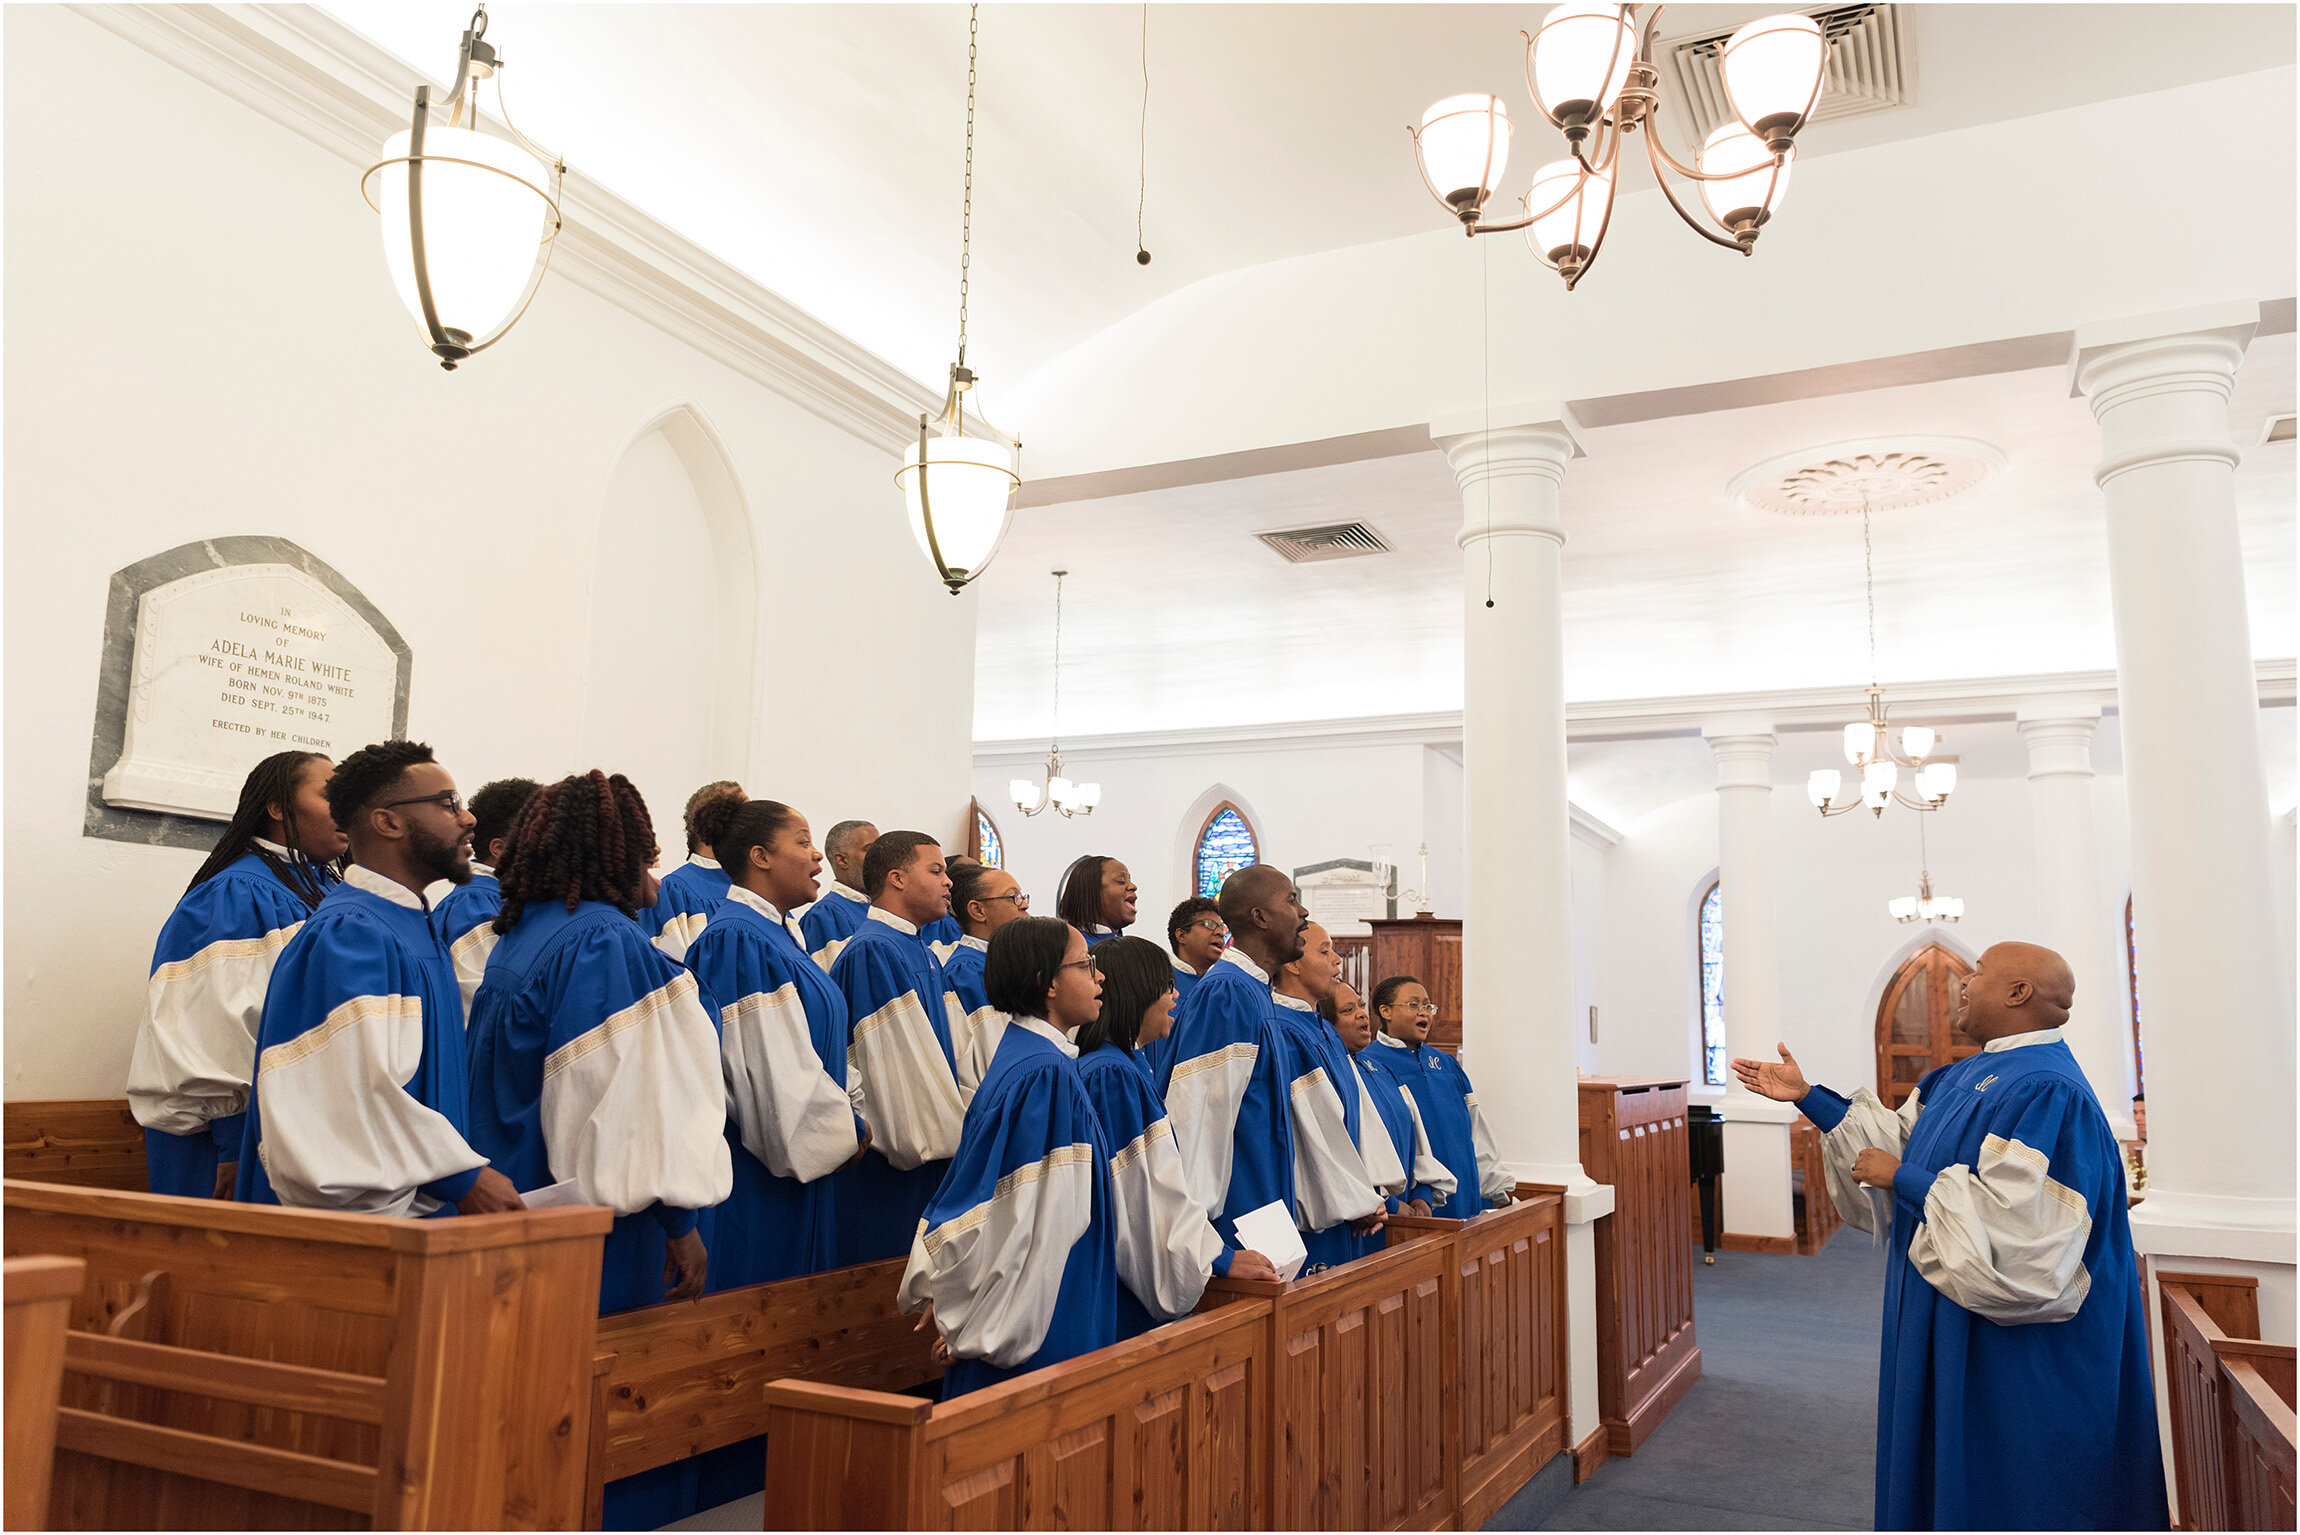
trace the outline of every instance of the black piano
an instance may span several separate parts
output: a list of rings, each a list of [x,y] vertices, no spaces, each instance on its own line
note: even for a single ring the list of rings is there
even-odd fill
[[[1701,1219],[1701,1235],[1705,1264],[1714,1264],[1714,1253],[1721,1228],[1721,1213],[1718,1208],[1717,1181],[1723,1170],[1723,1117],[1707,1106],[1695,1104],[1687,1107],[1691,1177],[1699,1192]]]

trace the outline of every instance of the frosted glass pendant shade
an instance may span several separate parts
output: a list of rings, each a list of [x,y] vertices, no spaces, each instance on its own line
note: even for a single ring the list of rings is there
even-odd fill
[[[920,491],[921,469],[918,444],[913,443],[895,477],[905,493],[911,528],[920,550],[933,560],[938,544],[944,575],[965,577],[981,570],[995,553],[1010,524],[1012,493],[1019,483],[1012,451],[1003,443],[962,436],[927,437],[924,506]],[[928,509],[933,517],[934,541],[930,544],[925,523]]]
[[[1936,741],[1936,732],[1929,727],[1909,726],[1903,728],[1901,735],[1903,756],[1919,760],[1929,755]]]
[[[1018,808],[1028,811],[1037,810],[1042,794],[1038,786],[1027,780],[1016,779],[1009,782],[1009,796]]]
[[[1535,216],[1525,232],[1528,248],[1548,265],[1578,272],[1590,259],[1606,224],[1613,193],[1611,176],[1585,171],[1571,158],[1546,164],[1535,173],[1525,204],[1527,214]]]
[[[1769,148],[1786,148],[1818,100],[1828,47],[1819,26],[1809,16],[1775,15],[1746,24],[1728,38],[1722,56],[1722,73],[1727,94],[1740,120]]]
[[[1098,783],[1079,783],[1074,786],[1073,803],[1083,808],[1090,809],[1099,804],[1102,794],[1102,786]]]
[[[1632,21],[1622,6],[1598,0],[1572,0],[1549,11],[1532,42],[1528,81],[1536,102],[1557,126],[1564,128],[1594,123],[1615,105],[1636,60],[1636,40]]]
[[[1870,756],[1874,739],[1874,728],[1864,721],[1843,726],[1843,748],[1847,761],[1856,766],[1862,765]]]
[[[509,141],[468,129],[426,126],[420,181],[424,266],[437,323],[461,346],[475,350],[516,316],[533,280],[551,219],[547,170],[534,156]],[[388,267],[404,304],[421,325],[425,317],[417,282],[409,196],[411,130],[401,130],[385,142],[377,195]]]
[[[1736,233],[1759,226],[1777,211],[1786,194],[1795,153],[1776,170],[1772,163],[1772,151],[1738,123],[1726,123],[1711,133],[1696,158],[1697,169],[1726,179],[1699,182],[1701,196],[1710,213],[1723,228]]]
[[[1920,796],[1933,801],[1944,799],[1954,790],[1957,776],[1956,764],[1951,763],[1930,763],[1919,769],[1914,776],[1914,784]]]
[[[1826,808],[1841,789],[1842,775],[1837,769],[1813,770],[1809,776],[1807,790],[1809,800],[1817,807]]]
[[[1888,904],[1890,913],[1899,921],[1904,923],[1916,920],[1918,913],[1918,898],[1905,896],[1890,899]]]
[[[1898,765],[1888,760],[1870,762],[1863,768],[1863,786],[1865,796],[1874,797],[1890,795],[1897,786]]]
[[[1457,214],[1481,208],[1500,182],[1505,168],[1512,129],[1505,105],[1489,93],[1468,93],[1442,99],[1429,107],[1415,136],[1416,150],[1426,182],[1441,202]]]

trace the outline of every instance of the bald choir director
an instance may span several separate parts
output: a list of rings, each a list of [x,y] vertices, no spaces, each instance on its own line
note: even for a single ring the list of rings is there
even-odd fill
[[[2167,1511],[2141,1289],[2135,1269],[2120,1151],[2100,1106],[2060,1032],[2074,997],[2073,973],[2056,952],[2009,942],[1987,949],[1953,1004],[1956,1026],[1980,1051],[1925,1075],[1897,1113],[1864,1087],[1849,1098],[1807,1083],[1785,1043],[1778,1062],[1734,1061],[1740,1083],[1762,1096],[1795,1104],[1823,1132],[1829,1193],[1847,1222],[1872,1233],[1881,1225],[1870,1195],[1890,1205],[1879,1393],[1875,1520],[1876,1529],[2166,1529]]]

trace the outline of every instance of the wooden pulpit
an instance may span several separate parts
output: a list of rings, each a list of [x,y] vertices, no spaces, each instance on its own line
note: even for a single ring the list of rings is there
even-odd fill
[[[1695,1339],[1690,1226],[1692,1197],[1685,1078],[1653,1079],[1582,1079],[1578,1085],[1581,1164],[1590,1178],[1615,1188],[1615,1211],[1595,1223],[1600,1415],[1611,1455],[1632,1455],[1701,1374],[1701,1358]]]
[[[1373,920],[1368,924],[1372,930],[1370,961],[1366,970],[1369,987],[1392,975],[1409,974],[1420,980],[1437,1008],[1427,1043],[1459,1056],[1462,1042],[1462,921],[1425,915],[1410,918]]]

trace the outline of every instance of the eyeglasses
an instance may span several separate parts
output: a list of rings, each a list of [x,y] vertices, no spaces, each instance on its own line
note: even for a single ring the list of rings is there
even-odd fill
[[[995,901],[1013,901],[1018,911],[1027,911],[1031,902],[1028,894],[1014,893],[1010,894],[985,897],[978,896],[971,899],[987,903]]]
[[[1079,961],[1064,963],[1058,966],[1058,970],[1064,970],[1072,968],[1081,968],[1091,973],[1098,973],[1098,963],[1090,956]]]
[[[451,816],[459,816],[465,807],[458,791],[450,790],[434,794],[387,802],[375,808],[394,808],[417,804],[435,804],[448,811]]]
[[[1183,931],[1200,929],[1212,932],[1226,932],[1226,925],[1220,918],[1209,916],[1184,924]]]
[[[1418,1002],[1394,1003],[1387,1006],[1409,1012],[1435,1016],[1439,1009],[1434,1002]]]

